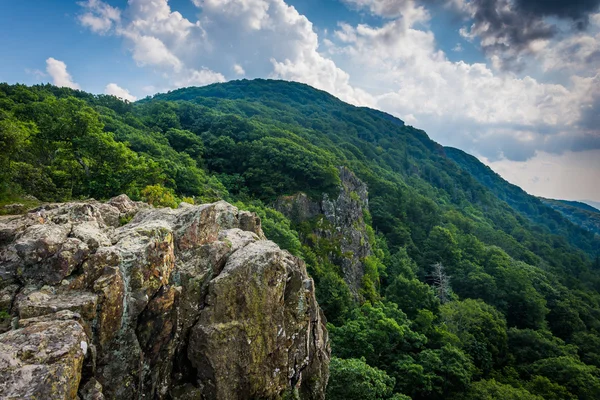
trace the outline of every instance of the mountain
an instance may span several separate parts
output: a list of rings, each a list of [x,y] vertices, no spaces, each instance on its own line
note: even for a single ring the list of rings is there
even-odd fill
[[[596,250],[590,240],[593,235],[581,228],[578,222],[568,223],[573,221],[543,199],[540,199],[528,194],[518,186],[509,183],[491,169],[482,163],[477,158],[458,149],[446,147],[446,154],[454,161],[473,176],[480,183],[493,192],[496,197],[506,202],[515,210],[532,221],[543,227],[549,232],[558,233],[569,240],[571,244],[593,255]]]
[[[559,212],[573,223],[578,225],[591,232],[598,234],[600,234],[600,211],[589,205],[581,202],[561,200],[545,199],[541,198],[542,202]]]
[[[545,200],[556,201],[566,205],[580,209],[584,211],[592,212],[596,213],[600,212],[600,210],[593,206],[584,202],[577,201],[563,200],[546,199],[542,199],[543,201]]]
[[[260,217],[265,236],[306,262],[318,303],[327,318],[332,352],[327,399],[393,399],[566,398],[596,399],[600,397],[600,294],[600,261],[597,256],[600,240],[541,201],[510,184],[468,154],[434,143],[426,133],[380,111],[354,106],[304,84],[270,80],[245,80],[176,90],[133,103],[64,88],[0,84],[0,166],[0,205],[11,203],[62,202],[77,199],[106,199],[123,193],[156,206],[178,207],[179,202],[208,203],[225,200]],[[200,362],[197,369],[185,366],[186,376],[211,376],[209,367]],[[10,301],[3,312],[7,321],[19,314]],[[254,340],[248,351],[262,354],[264,343]],[[204,390],[199,382],[185,378],[195,390]],[[290,387],[302,385],[298,377],[292,373]],[[21,207],[12,205],[3,212],[13,212]]]
[[[600,210],[600,202],[593,201],[589,200],[582,200],[581,202],[593,207],[594,209],[599,210]]]

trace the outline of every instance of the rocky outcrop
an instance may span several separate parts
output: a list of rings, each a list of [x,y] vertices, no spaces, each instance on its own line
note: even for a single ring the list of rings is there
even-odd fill
[[[0,310],[11,319],[0,336],[0,398],[95,399],[277,399],[287,395],[308,399],[323,399],[327,382],[330,351],[324,318],[315,300],[313,282],[307,275],[304,263],[265,238],[258,217],[223,202],[198,206],[181,205],[179,209],[155,209],[120,196],[106,203],[88,202],[46,205],[23,216],[5,218],[0,221]]]
[[[341,167],[339,171],[341,180],[340,193],[336,199],[330,199],[328,195],[324,193],[322,201],[315,201],[308,198],[306,194],[301,193],[291,196],[280,197],[275,204],[275,208],[297,224],[307,221],[312,221],[312,234],[333,244],[338,250],[327,255],[330,261],[341,268],[345,280],[352,291],[357,297],[364,273],[364,261],[371,253],[371,248],[368,238],[365,220],[365,213],[368,209],[368,192],[366,184],[359,179],[347,167]]]

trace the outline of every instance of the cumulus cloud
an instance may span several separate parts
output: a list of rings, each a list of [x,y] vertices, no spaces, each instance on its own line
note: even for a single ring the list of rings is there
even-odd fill
[[[408,25],[412,25],[417,22],[421,22],[426,21],[429,17],[429,13],[423,4],[431,4],[436,2],[436,0],[424,0],[420,1],[416,0],[342,0],[346,3],[360,9],[368,9],[372,14],[389,19],[393,19],[402,18],[406,20]],[[451,3],[457,0],[450,0]]]
[[[246,73],[244,69],[241,65],[237,64],[234,64],[233,69],[236,75],[241,76],[245,75]]]
[[[127,101],[133,102],[138,99],[137,98],[131,94],[128,90],[121,87],[114,83],[109,83],[105,88],[104,93],[110,95],[112,95]]]
[[[356,26],[341,24],[334,36],[337,40],[330,50],[340,64],[368,72],[368,85],[376,94],[375,99],[377,107],[407,120],[425,130],[438,141],[484,155],[493,160],[505,158],[523,161],[535,156],[537,151],[560,153],[565,151],[600,148],[598,131],[589,130],[596,120],[589,116],[596,116],[595,94],[600,92],[596,77],[573,76],[567,84],[544,82],[528,76],[500,73],[482,63],[452,62],[438,49],[432,32],[415,28],[399,18],[377,27],[360,24]]]
[[[482,48],[489,56],[494,57],[499,68],[521,68],[523,64],[522,57],[537,53],[547,47],[551,47],[554,40],[560,40],[576,31],[581,31],[586,29],[600,6],[600,0],[553,1],[541,0],[463,0],[459,7],[455,8],[471,20],[470,26],[462,29],[460,34],[471,40],[478,40]]]
[[[85,11],[78,16],[79,22],[84,26],[99,34],[106,34],[114,25],[120,21],[120,10],[109,5],[99,0],[89,0],[87,1],[78,3]]]
[[[74,82],[70,74],[68,73],[66,64],[62,61],[50,57],[46,61],[46,72],[52,79],[53,84],[60,87],[68,87],[74,89],[80,89],[80,86]]]
[[[465,20],[466,26],[461,29],[461,33],[464,38],[478,43],[486,54],[492,59],[496,67],[506,69],[518,69],[523,67],[524,62],[522,58],[536,53],[548,46],[552,40],[569,36],[575,31],[584,31],[594,20],[600,7],[600,0],[549,1],[545,0],[342,0],[354,8],[365,9],[377,16],[389,19],[405,18],[411,25],[415,22],[426,20],[429,14],[426,8],[431,7],[443,8],[445,12],[452,12]]]
[[[133,58],[139,66],[155,68],[169,78],[169,86],[201,85],[217,82],[242,75],[252,77],[267,76],[284,79],[300,81],[330,92],[349,102],[356,104],[373,104],[372,97],[365,92],[350,85],[349,76],[332,61],[319,52],[319,39],[310,21],[283,0],[194,0],[194,4],[201,9],[199,20],[191,21],[172,9],[166,0],[129,0],[127,9],[120,12],[123,16],[110,32],[125,39]]]

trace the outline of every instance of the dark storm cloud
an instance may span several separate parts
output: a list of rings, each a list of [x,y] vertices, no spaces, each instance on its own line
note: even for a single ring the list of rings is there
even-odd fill
[[[589,15],[597,11],[600,5],[600,0],[516,0],[516,9],[531,15],[542,16],[552,16],[560,18],[567,18],[575,22],[580,30],[585,28],[589,22]]]
[[[555,24],[548,22],[548,17],[571,23],[573,28],[579,30],[585,29],[589,22],[589,16],[600,8],[600,0],[470,0],[462,10],[468,13],[473,22],[470,33],[480,39],[482,48],[487,54],[499,56],[505,68],[512,68],[518,66],[515,62],[521,54],[533,51],[530,46],[532,42],[542,39],[549,39],[557,35],[561,31]]]
[[[600,136],[600,88],[598,88],[598,93],[595,95],[591,104],[583,109],[581,115],[580,121],[579,123],[581,127],[587,130],[592,131],[596,133],[599,138]]]

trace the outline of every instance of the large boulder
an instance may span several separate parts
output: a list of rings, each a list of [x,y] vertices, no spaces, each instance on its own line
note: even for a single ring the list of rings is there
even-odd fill
[[[10,331],[0,335],[0,399],[76,399],[81,377],[81,372],[84,359],[88,351],[88,339],[80,324],[74,321],[51,321],[36,323],[25,328]]]
[[[303,399],[323,399],[328,377],[329,347],[325,321],[315,299],[313,282],[307,274],[304,263],[265,238],[258,217],[224,202],[171,209],[155,209],[122,195],[103,204],[96,201],[46,205],[23,216],[0,220],[0,311],[10,314],[10,330],[0,335],[0,398],[103,399],[173,398],[178,399],[240,399],[263,398],[276,399],[296,394]]]

